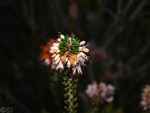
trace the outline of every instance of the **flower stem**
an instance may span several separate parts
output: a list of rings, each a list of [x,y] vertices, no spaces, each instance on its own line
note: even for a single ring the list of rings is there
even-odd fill
[[[72,113],[73,111],[73,97],[72,93],[73,89],[72,86],[73,86],[72,82],[72,78],[71,76],[68,80],[68,86],[69,84],[68,88],[69,100],[69,106],[68,104],[69,108],[69,113]]]
[[[75,113],[78,111],[74,110],[78,105],[79,104],[75,101],[77,101],[77,96],[75,99],[76,92],[76,88],[77,84],[76,84],[78,80],[79,79],[75,79],[74,76],[69,76],[71,75],[63,77],[64,81],[63,84],[67,87],[63,88],[66,89],[64,90],[68,92],[65,94],[64,93],[64,97],[67,99],[63,101],[68,105],[63,107],[65,108],[67,112],[68,113]]]

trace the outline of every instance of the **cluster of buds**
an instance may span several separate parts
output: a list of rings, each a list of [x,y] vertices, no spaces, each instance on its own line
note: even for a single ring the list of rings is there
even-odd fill
[[[115,87],[110,84],[108,85],[104,84],[106,83],[100,82],[98,85],[96,82],[92,82],[94,83],[89,85],[88,86],[85,92],[88,96],[89,97],[93,99],[94,102],[96,99],[97,103],[96,101],[97,105],[99,103],[103,103],[105,101],[109,103],[111,103],[113,101],[114,97],[112,96],[114,93]]]
[[[144,110],[148,110],[149,109],[150,111],[150,86],[148,85],[147,84],[145,88],[143,88],[143,91],[141,95],[142,96],[142,100],[141,103],[140,103]]]
[[[45,46],[43,46],[43,52],[41,54],[41,59],[44,60],[45,64],[50,65],[52,69],[56,69],[56,71],[62,72],[66,66],[66,68],[71,68],[74,76],[75,75],[77,70],[78,74],[82,74],[81,66],[85,66],[86,65],[85,62],[89,60],[89,57],[84,53],[88,53],[89,51],[89,49],[84,45],[85,43],[85,41],[83,41],[79,42],[78,38],[75,38],[75,36],[73,33],[71,37],[67,34],[65,37],[63,34],[60,34],[58,39],[56,41],[50,42],[49,41],[49,45]],[[45,53],[44,49],[47,48],[46,52]],[[42,57],[45,56],[47,57]]]

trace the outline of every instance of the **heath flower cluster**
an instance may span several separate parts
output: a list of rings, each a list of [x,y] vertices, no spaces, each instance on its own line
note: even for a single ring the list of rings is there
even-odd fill
[[[143,89],[142,95],[141,93],[142,98],[141,105],[142,106],[144,110],[150,109],[150,86],[149,85],[145,85],[147,86]]]
[[[84,44],[87,42],[83,41],[79,42],[78,38],[75,38],[75,36],[73,33],[71,37],[68,35],[64,36],[63,34],[58,35],[61,36],[55,41],[53,41],[49,47],[47,56],[49,56],[50,57],[46,58],[41,57],[42,60],[44,60],[45,64],[51,65],[51,69],[56,69],[56,71],[60,70],[58,71],[62,72],[66,66],[66,68],[71,68],[74,76],[75,75],[77,71],[78,74],[82,74],[81,66],[85,66],[86,65],[85,62],[89,60],[89,57],[84,53],[88,53],[89,51],[89,50]],[[45,47],[44,45],[43,49]],[[42,55],[44,53],[43,51]]]
[[[100,82],[98,85],[96,82],[92,82],[94,83],[89,85],[88,86],[85,92],[88,96],[89,97],[91,98],[96,97],[96,99],[99,99],[99,102],[102,103],[105,101],[109,103],[111,103],[113,101],[114,97],[112,96],[114,93],[115,87],[109,84],[109,85],[104,84],[106,83]]]

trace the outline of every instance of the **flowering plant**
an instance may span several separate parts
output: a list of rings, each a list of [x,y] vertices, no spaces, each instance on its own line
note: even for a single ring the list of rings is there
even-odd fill
[[[68,34],[64,36],[64,35],[60,33],[58,39],[54,41],[55,40],[50,40],[47,45],[42,47],[43,50],[41,54],[41,60],[43,60],[45,65],[51,65],[51,68],[57,70],[55,71],[59,71],[60,73],[64,71],[64,75],[65,74],[67,75],[63,77],[64,81],[65,82],[61,82],[65,85],[65,88],[64,89],[68,92],[65,94],[64,95],[67,100],[63,101],[69,106],[64,106],[68,113],[77,112],[72,110],[78,106],[78,103],[74,104],[74,102],[78,99],[76,98],[72,98],[75,96],[76,92],[76,84],[78,80],[79,79],[75,79],[74,75],[77,74],[82,74],[81,66],[86,66],[85,62],[89,60],[89,57],[84,53],[88,53],[89,51],[89,49],[83,44],[87,43],[84,41],[80,41],[77,37],[76,39],[74,34],[71,35],[71,38]],[[71,72],[70,70],[71,67]]]
[[[95,113],[99,112],[100,109],[99,109],[101,105],[105,102],[110,103],[108,108],[106,108],[108,111],[108,109],[111,110],[111,104],[114,99],[113,95],[114,93],[115,87],[110,84],[106,85],[104,82],[100,82],[98,85],[96,82],[92,82],[94,83],[88,85],[86,90],[85,92],[88,97],[91,98],[92,102],[92,106],[91,109],[89,109],[90,112],[94,112]],[[106,110],[105,109],[105,107],[103,110],[100,111]],[[107,111],[103,112],[105,113]]]

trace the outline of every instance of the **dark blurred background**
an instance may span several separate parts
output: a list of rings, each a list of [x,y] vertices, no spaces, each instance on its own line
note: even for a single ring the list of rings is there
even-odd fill
[[[63,109],[63,95],[62,74],[51,71],[49,66],[44,66],[39,59],[41,49],[40,46],[46,44],[47,40],[53,38],[57,38],[59,32],[64,34],[69,34],[72,32],[81,40],[85,40],[89,44],[91,60],[94,64],[88,63],[88,67],[84,68],[83,73],[79,78],[77,92],[79,105],[78,110],[79,113],[86,113],[90,107],[91,100],[85,95],[86,86],[94,81],[110,83],[116,87],[115,94],[115,98],[112,104],[114,110],[121,109],[125,113],[141,113],[142,109],[140,106],[142,88],[147,84],[150,84],[150,8],[150,2],[147,0],[0,0],[0,107],[12,107],[15,113],[62,113]]]

